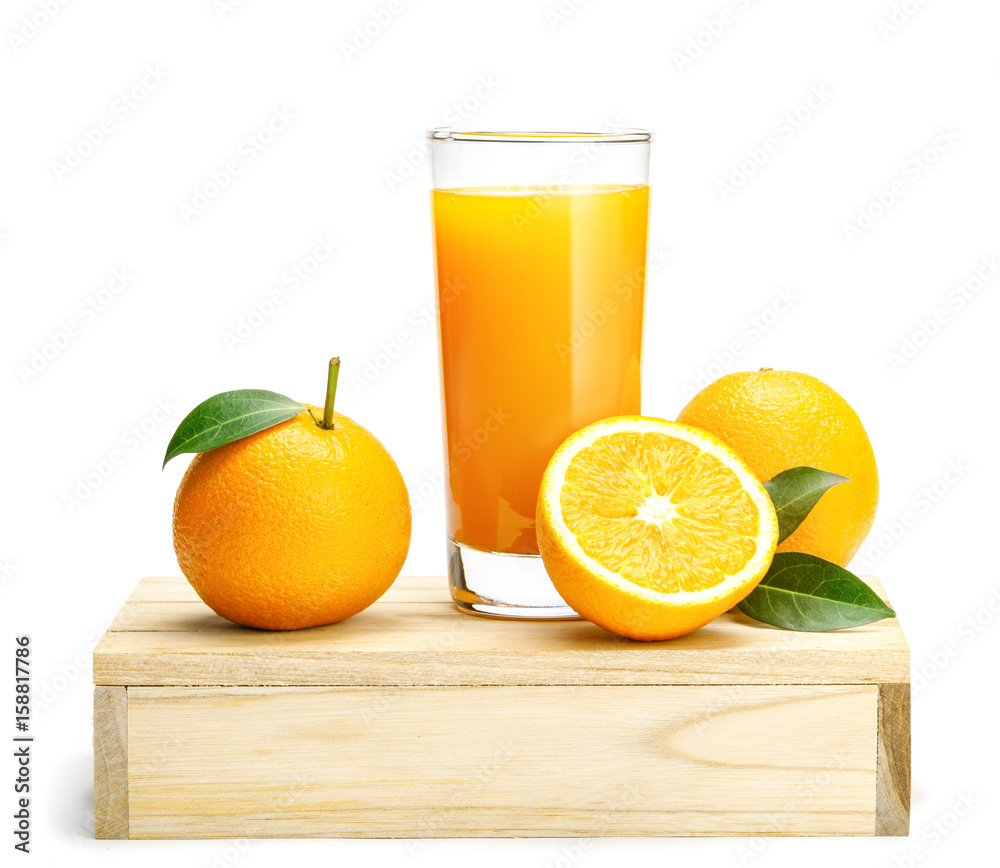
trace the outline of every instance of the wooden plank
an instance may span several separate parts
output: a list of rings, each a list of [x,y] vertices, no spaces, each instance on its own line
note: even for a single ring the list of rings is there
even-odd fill
[[[174,576],[170,577],[149,577],[141,579],[129,597],[128,602],[143,600],[167,602],[172,601],[199,601],[198,596],[191,585],[183,577]]]
[[[122,608],[109,628],[109,632],[202,632],[214,630],[220,632],[247,631],[241,627],[217,615],[201,601],[135,601],[129,600]],[[346,631],[349,625],[358,625],[367,632],[376,625],[371,619],[375,615],[379,621],[400,619],[396,626],[408,634],[418,634],[440,627],[442,622],[458,623],[457,612],[450,602],[383,600],[341,624],[311,629],[315,632],[325,630],[331,635]],[[478,618],[472,617],[471,632],[494,631],[499,635],[507,635],[521,626],[529,625],[526,636],[539,632],[535,622]],[[842,635],[860,636],[879,635],[893,621],[854,629]],[[543,636],[551,629],[569,631],[572,636],[573,625],[582,623],[582,618],[575,621],[547,622],[542,632]],[[754,627],[759,624],[732,610],[725,619]],[[758,640],[765,643],[772,640],[758,631]],[[294,632],[274,632],[275,636],[292,636]],[[254,631],[253,635],[262,635],[270,631]],[[411,615],[417,619],[413,624],[407,623]],[[776,631],[772,628],[766,628],[768,634]]]
[[[726,614],[693,635],[657,644],[621,641],[586,621],[555,624],[483,621],[453,612],[417,612],[410,609],[404,613],[368,614],[332,627],[289,633],[270,633],[231,628],[198,632],[117,632],[105,634],[94,653],[94,683],[125,685],[285,685],[694,684],[771,683],[803,684],[892,683],[905,681],[909,670],[908,652],[899,632],[876,626],[828,634],[792,634],[753,626],[742,615]]]
[[[127,699],[125,687],[97,686],[94,693],[94,799],[95,837],[99,839],[124,839],[129,837],[128,776]]]
[[[702,686],[639,687],[317,688],[129,688],[130,825],[133,838],[159,838],[318,836],[401,837],[541,835],[874,834],[878,687],[874,686],[758,686],[733,688]]]
[[[879,686],[878,744],[876,790],[877,818],[876,835],[905,836],[909,834],[911,779],[910,684],[884,684]]]
[[[668,642],[638,643],[620,639],[585,621],[546,622],[502,621],[469,617],[443,599],[442,578],[399,579],[396,596],[387,596],[359,615],[338,624],[301,631],[273,632],[244,629],[215,615],[197,599],[150,600],[185,581],[144,580],[99,644],[94,655],[94,683],[113,685],[309,685],[504,684],[903,683],[909,679],[909,655],[905,639],[895,619],[828,634],[789,633],[755,622],[735,610],[725,614],[697,632]]]
[[[217,615],[202,601],[130,601],[126,602],[109,627],[108,632],[197,632],[216,631],[220,632],[243,631],[242,627]],[[377,602],[378,610],[382,614],[404,612],[408,613],[418,608],[433,607],[449,614],[453,607],[448,602],[398,601]],[[364,612],[354,617],[361,618],[365,616]],[[269,631],[257,631],[260,636]]]

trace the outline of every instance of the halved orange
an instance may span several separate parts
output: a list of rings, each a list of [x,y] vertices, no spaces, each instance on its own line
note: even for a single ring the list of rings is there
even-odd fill
[[[623,415],[603,420],[574,433],[556,450],[542,478],[537,511],[536,536],[546,570],[563,599],[580,615],[611,631],[633,639],[652,640],[672,638],[696,630],[746,597],[766,573],[778,542],[777,518],[769,495],[744,461],[718,438],[697,428],[656,418]]]

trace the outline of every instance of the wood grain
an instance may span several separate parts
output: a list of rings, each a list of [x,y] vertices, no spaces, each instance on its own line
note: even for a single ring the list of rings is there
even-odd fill
[[[911,779],[910,684],[884,684],[879,686],[878,745],[876,792],[876,835],[886,835],[905,836],[909,834]]]
[[[127,699],[125,687],[96,686],[94,694],[94,803],[95,837],[101,839],[123,839],[129,837]]]
[[[444,578],[399,579],[387,595],[363,613],[336,625],[283,633],[250,630],[224,621],[196,598],[184,579],[144,581],[126,604],[94,652],[94,683],[113,685],[402,685],[705,684],[758,683],[818,684],[829,683],[902,683],[909,678],[909,652],[896,620],[830,633],[792,633],[760,624],[735,611],[726,613],[696,633],[665,642],[639,643],[621,639],[585,621],[525,622],[479,619],[460,613],[448,600]]]
[[[246,630],[211,613],[182,578],[158,578],[141,581],[95,650],[95,828],[98,837],[380,837],[593,835],[906,835],[909,821],[909,651],[896,620],[825,634],[783,632],[730,611],[690,636],[656,644],[624,641],[585,621],[529,622],[481,620],[456,611],[442,577],[401,578],[372,608],[338,625],[286,633]]]
[[[630,687],[626,686],[426,688],[129,688],[130,822],[132,837],[303,836],[400,837],[546,835],[801,834],[874,834],[878,687],[874,686],[743,686],[736,688],[712,686]]]

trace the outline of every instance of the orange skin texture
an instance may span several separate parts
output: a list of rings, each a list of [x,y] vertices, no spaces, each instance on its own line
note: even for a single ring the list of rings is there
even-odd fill
[[[337,412],[332,430],[321,429],[306,411],[287,421],[243,439],[194,456],[180,484],[174,504],[173,541],[180,568],[203,601],[220,616],[249,627],[272,630],[290,630],[333,623],[355,615],[377,600],[398,576],[408,552],[411,530],[410,504],[402,475],[388,452],[370,432]],[[319,419],[323,409],[312,408]]]
[[[777,551],[806,552],[846,566],[858,551],[873,525],[878,503],[878,472],[870,440],[856,412],[836,391],[810,375],[788,371],[768,370],[728,374],[700,391],[681,412],[676,420],[714,433],[742,457],[762,482],[792,467],[807,465],[849,477],[851,481],[840,484],[827,491],[796,531],[777,547]]]

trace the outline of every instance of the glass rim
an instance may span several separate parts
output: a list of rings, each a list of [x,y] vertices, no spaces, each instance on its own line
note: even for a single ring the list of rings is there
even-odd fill
[[[445,127],[427,129],[426,138],[436,141],[549,144],[621,143],[647,143],[653,141],[654,133],[650,130],[635,128],[612,128],[603,132],[574,132],[564,131],[554,132],[532,131],[485,131],[469,130]]]

